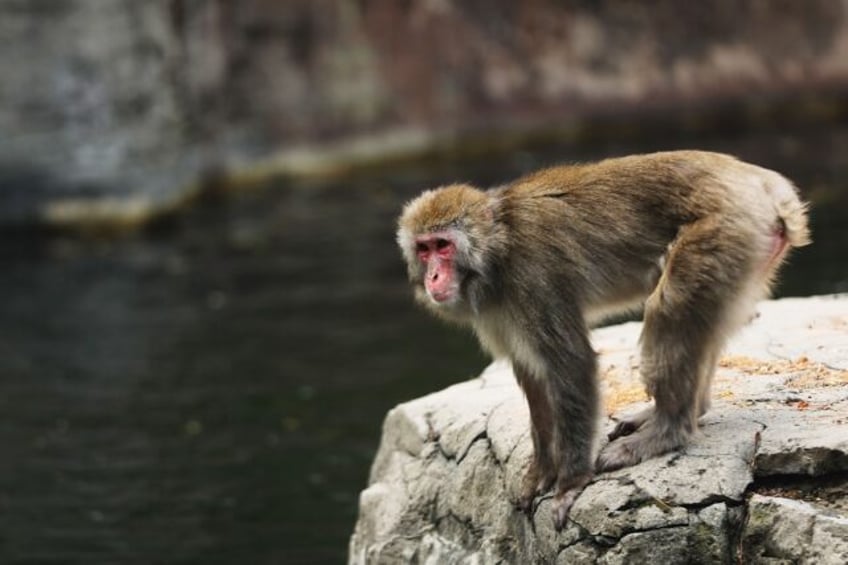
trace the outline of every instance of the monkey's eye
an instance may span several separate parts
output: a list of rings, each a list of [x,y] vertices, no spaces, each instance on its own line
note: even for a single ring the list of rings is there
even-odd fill
[[[417,243],[415,248],[417,253],[424,253],[428,251],[428,247],[426,243],[420,242],[418,243]]]
[[[440,238],[436,240],[436,247],[438,250],[442,250],[446,248],[450,245],[450,241],[446,239]]]

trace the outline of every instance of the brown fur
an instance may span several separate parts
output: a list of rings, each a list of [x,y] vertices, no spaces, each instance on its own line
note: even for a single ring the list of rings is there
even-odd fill
[[[407,205],[399,222],[398,238],[418,301],[438,315],[473,326],[484,347],[495,356],[509,358],[529,403],[535,456],[527,478],[523,507],[530,507],[534,496],[555,484],[556,523],[561,527],[573,500],[597,468],[607,470],[625,466],[685,445],[709,403],[709,388],[718,355],[728,335],[749,318],[755,301],[765,296],[787,249],[810,243],[805,208],[790,182],[776,173],[721,154],[683,151],[610,159],[596,164],[549,168],[526,176],[504,187],[484,191],[462,184],[429,191]],[[588,325],[609,314],[645,306],[641,373],[656,406],[631,420],[621,423],[594,464],[595,432],[598,409],[595,354],[588,341]],[[456,245],[455,272],[461,283],[455,300],[439,303],[429,297],[423,281],[424,267],[416,257],[415,237],[445,231]]]

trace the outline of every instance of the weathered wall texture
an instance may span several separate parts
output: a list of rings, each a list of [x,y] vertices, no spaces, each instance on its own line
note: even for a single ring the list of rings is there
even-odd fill
[[[57,223],[88,214],[142,216],[148,208],[168,206],[205,172],[250,165],[277,155],[276,165],[302,171],[328,162],[295,148],[368,138],[371,143],[344,145],[329,158],[359,157],[422,148],[436,135],[540,124],[598,112],[612,113],[731,99],[749,99],[809,88],[839,89],[848,84],[848,3],[829,0],[801,2],[746,2],[719,0],[691,3],[587,2],[480,0],[151,0],[139,3],[132,0],[0,0],[0,221],[26,221],[42,215]],[[86,206],[87,197],[94,197],[100,207]]]
[[[565,529],[555,532],[549,495],[542,497],[529,517],[516,507],[522,477],[529,464],[532,448],[526,404],[507,363],[495,363],[478,378],[396,407],[387,416],[368,486],[361,494],[359,517],[350,545],[350,563],[560,563],[564,564],[687,563],[798,563],[844,565],[848,555],[848,295],[775,301],[761,304],[759,318],[732,341],[719,367],[713,389],[713,407],[701,420],[701,431],[687,448],[621,470],[597,476],[577,498]],[[638,380],[637,342],[640,324],[632,323],[595,331],[592,343],[599,352],[608,414],[644,408],[642,387]]]

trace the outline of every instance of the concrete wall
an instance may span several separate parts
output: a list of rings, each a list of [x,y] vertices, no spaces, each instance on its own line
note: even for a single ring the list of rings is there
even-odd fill
[[[147,0],[0,0],[0,219],[0,223],[42,221],[57,223],[116,218],[131,221],[179,202],[203,176],[224,169],[249,167],[277,156],[276,165],[296,169],[318,155],[378,157],[384,152],[421,148],[440,135],[552,124],[586,115],[632,113],[731,101],[764,99],[777,94],[816,90],[842,91],[848,83],[848,2],[825,0],[802,2],[750,2],[715,0],[693,3],[660,1],[647,8],[641,3],[616,1],[496,0]],[[313,149],[339,145],[344,149],[324,154]]]

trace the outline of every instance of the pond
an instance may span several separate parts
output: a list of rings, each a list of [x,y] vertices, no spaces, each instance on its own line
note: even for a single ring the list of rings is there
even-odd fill
[[[579,150],[562,144],[458,161],[447,158],[322,182],[273,181],[263,188],[207,200],[140,233],[105,241],[26,232],[5,232],[0,240],[0,415],[0,563],[336,563],[344,561],[357,509],[358,492],[365,486],[384,414],[395,404],[474,376],[488,363],[469,333],[442,325],[413,306],[394,241],[394,222],[402,204],[425,187],[456,180],[492,185],[547,164],[690,146],[730,152],[790,176],[816,204],[812,215],[815,244],[792,257],[778,292],[784,296],[848,291],[848,128],[832,126],[780,132],[737,133],[696,140],[670,137],[654,143],[596,142]]]

